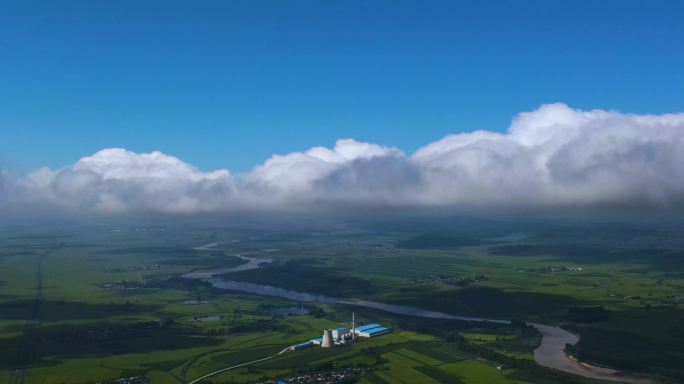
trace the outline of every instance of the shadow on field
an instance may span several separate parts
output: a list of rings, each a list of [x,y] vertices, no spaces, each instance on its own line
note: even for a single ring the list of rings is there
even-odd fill
[[[131,247],[123,247],[100,250],[98,253],[114,255],[131,254],[149,254],[156,255],[177,256],[182,255],[186,256],[198,253],[197,251],[185,247],[167,246],[133,246]]]
[[[156,322],[111,323],[93,322],[79,325],[58,325],[42,326],[36,329],[32,337],[33,341],[32,345],[36,345],[36,357],[32,366],[49,366],[58,365],[70,359],[79,358],[106,357],[116,355],[136,353],[141,354],[156,352],[203,347],[214,347],[221,344],[221,340],[209,337],[192,337],[181,334],[182,330],[172,325],[160,325]],[[22,335],[16,337],[0,339],[0,369],[12,369],[21,364],[20,347],[26,341]]]
[[[163,305],[139,304],[91,304],[74,302],[54,301],[41,301],[41,322],[48,323],[75,320],[99,320],[122,316],[132,316],[142,313],[152,313],[161,309]],[[27,320],[27,309],[36,304],[34,300],[20,300],[12,301],[0,302],[0,312],[4,320]]]
[[[517,318],[524,318],[528,319],[547,316],[563,313],[570,307],[581,305],[581,301],[568,296],[529,292],[509,292],[494,288],[478,287],[470,287],[456,290],[444,291],[436,291],[432,289],[412,289],[381,299],[385,302],[422,308],[459,315],[471,315],[476,316],[508,319]]]
[[[559,262],[590,264],[619,263],[631,263],[645,265],[657,271],[664,271],[681,270],[684,266],[684,253],[680,250],[670,250],[662,248],[650,248],[646,247],[624,248],[593,246],[582,246],[575,244],[516,244],[493,247],[489,249],[492,254],[508,256],[551,256],[557,258]]]
[[[143,255],[156,257],[159,263],[166,265],[189,266],[198,266],[209,267],[214,266],[231,267],[243,264],[244,260],[221,251],[199,251],[185,247],[165,246],[136,246],[134,247],[124,247],[107,249],[98,251],[99,254],[106,255]]]
[[[653,372],[676,379],[680,382],[684,382],[684,371],[681,366],[684,349],[684,322],[684,309],[673,309],[661,310],[657,309],[648,311],[615,311],[612,316],[612,321],[605,323],[578,324],[578,328],[582,337],[573,352],[577,354],[580,359],[590,362],[597,362],[624,370],[640,372]]]
[[[365,295],[379,291],[378,287],[368,280],[349,275],[347,271],[342,268],[329,267],[312,260],[292,260],[284,265],[273,265],[263,268],[227,274],[225,279],[282,287],[296,291],[326,295],[333,297],[351,297],[355,295]]]

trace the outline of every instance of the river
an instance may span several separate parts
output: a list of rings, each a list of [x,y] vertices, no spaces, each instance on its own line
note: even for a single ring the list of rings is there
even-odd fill
[[[352,305],[376,309],[396,314],[428,318],[445,319],[464,321],[484,321],[503,324],[510,324],[510,320],[494,319],[455,315],[413,307],[397,305],[351,298],[338,298],[322,295],[299,292],[273,286],[228,280],[215,276],[259,268],[263,265],[273,262],[273,258],[258,258],[246,257],[244,253],[230,255],[244,259],[245,263],[235,267],[227,268],[218,267],[210,269],[196,270],[183,275],[182,278],[198,279],[209,283],[216,288],[250,293],[266,296],[279,297],[301,302],[314,302]],[[580,340],[579,336],[560,327],[536,323],[527,323],[542,333],[542,340],[540,344],[534,351],[534,360],[542,366],[593,379],[599,379],[634,384],[655,384],[654,380],[627,375],[615,370],[586,364],[566,355],[564,351],[566,344],[574,345]],[[196,248],[196,250],[219,250],[217,242]]]

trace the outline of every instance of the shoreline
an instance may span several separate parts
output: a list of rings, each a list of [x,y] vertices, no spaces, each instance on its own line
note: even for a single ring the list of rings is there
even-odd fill
[[[413,307],[349,298],[336,298],[327,296],[294,291],[274,286],[227,280],[215,277],[218,275],[261,268],[262,264],[273,263],[273,258],[260,259],[237,254],[232,255],[243,259],[247,263],[231,268],[216,268],[192,271],[182,275],[181,278],[197,279],[210,283],[214,288],[239,291],[265,296],[278,297],[303,302],[316,302],[336,304],[352,305],[375,309],[402,315],[463,321],[484,321],[503,324],[510,324],[510,320],[494,319],[455,315]],[[539,345],[533,350],[534,361],[541,366],[592,379],[605,380],[633,384],[656,384],[654,380],[632,376],[610,368],[596,366],[579,361],[575,357],[566,355],[565,350],[566,344],[574,345],[579,342],[580,336],[557,326],[526,322],[542,334],[542,339]],[[212,243],[194,249],[198,250],[215,250],[219,243]]]

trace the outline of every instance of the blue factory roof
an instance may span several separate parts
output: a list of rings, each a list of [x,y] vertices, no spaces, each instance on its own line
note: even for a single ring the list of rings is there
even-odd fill
[[[372,334],[380,332],[386,331],[389,329],[385,327],[380,326],[382,327],[377,327],[369,330],[363,331],[369,334]]]
[[[334,330],[338,332],[343,332],[348,330],[348,328],[340,327],[342,328],[338,328]]]
[[[316,338],[309,341],[314,342],[319,341],[317,342],[322,342],[322,337],[318,337],[320,338]]]
[[[301,343],[295,345],[295,347],[305,346],[309,345],[313,343],[313,341],[309,341]]]
[[[379,324],[370,324],[361,326],[355,328],[357,332],[358,331],[364,331],[375,328],[379,327],[383,327]]]

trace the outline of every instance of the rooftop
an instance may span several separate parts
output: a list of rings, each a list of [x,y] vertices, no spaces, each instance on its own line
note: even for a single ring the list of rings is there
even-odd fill
[[[369,325],[365,325],[357,327],[354,329],[358,332],[359,331],[363,331],[379,327],[383,327],[379,324],[367,324]]]
[[[389,329],[385,327],[380,326],[382,327],[378,327],[371,329],[363,331],[367,333],[369,334],[372,334],[380,332],[386,331]]]

